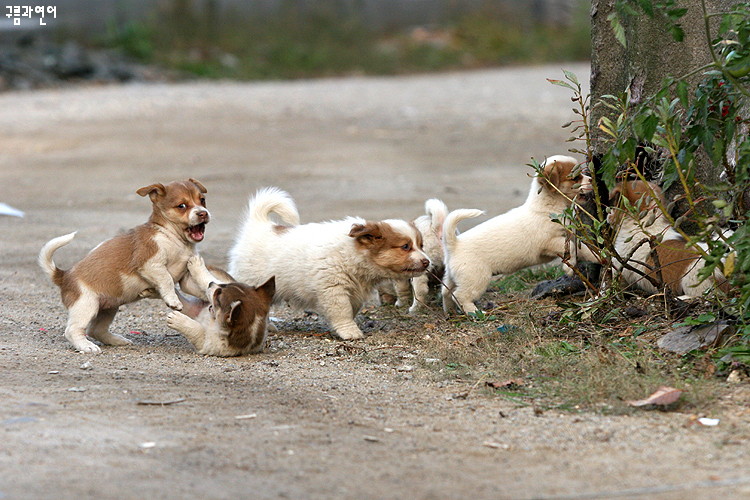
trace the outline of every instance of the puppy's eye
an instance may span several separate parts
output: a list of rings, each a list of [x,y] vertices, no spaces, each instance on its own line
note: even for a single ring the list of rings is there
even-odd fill
[[[205,207],[206,205],[206,203],[205,198],[201,197],[200,200],[200,204]]]
[[[187,207],[188,206],[184,203],[182,203],[175,207],[181,210],[185,210]]]
[[[412,248],[410,243],[408,243],[401,246],[401,249],[405,251],[410,251],[411,249]]]

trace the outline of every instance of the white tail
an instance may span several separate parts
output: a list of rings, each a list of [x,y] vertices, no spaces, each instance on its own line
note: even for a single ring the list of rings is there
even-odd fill
[[[441,235],[444,222],[448,214],[448,209],[445,203],[438,199],[428,199],[425,203],[425,212],[430,217],[431,223],[431,228],[435,234]]]
[[[449,254],[454,251],[457,241],[456,227],[460,221],[467,219],[477,217],[485,213],[483,211],[476,209],[458,209],[449,213],[446,217],[443,226],[443,243],[446,250]]]
[[[76,232],[73,232],[62,236],[54,238],[46,243],[41,250],[38,257],[38,262],[40,266],[48,275],[53,282],[57,283],[59,277],[62,272],[55,264],[53,260],[53,254],[60,248],[68,244],[74,239]]]
[[[287,192],[275,187],[268,187],[259,190],[249,201],[248,206],[248,217],[259,223],[271,223],[270,214],[276,214],[283,223],[289,225],[299,225],[300,219],[297,209],[291,197]]]

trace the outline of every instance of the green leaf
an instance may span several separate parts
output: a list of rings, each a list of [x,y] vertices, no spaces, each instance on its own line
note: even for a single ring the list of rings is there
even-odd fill
[[[579,82],[576,76],[573,72],[569,71],[562,69],[564,70],[562,70],[566,78],[574,84],[579,86]]]
[[[625,34],[625,30],[615,12],[612,12],[607,18],[613,30],[614,35],[616,39],[623,47],[627,48],[627,44]]]
[[[548,77],[547,81],[552,84],[555,85],[567,88],[571,90],[575,91],[578,90],[568,83],[564,81],[555,79],[549,79]]]
[[[686,81],[682,80],[677,82],[676,88],[676,92],[678,96],[683,107],[687,108],[689,103],[688,94],[688,85]]]

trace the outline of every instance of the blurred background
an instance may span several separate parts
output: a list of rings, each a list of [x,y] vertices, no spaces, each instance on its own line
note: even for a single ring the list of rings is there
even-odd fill
[[[21,2],[25,6],[55,6],[54,15],[47,13],[41,26],[38,14],[14,20],[7,7],[0,21],[0,89],[19,89],[58,85],[85,79],[97,81],[159,80],[203,77],[242,80],[307,78],[356,75],[386,75],[588,60],[590,53],[589,1],[579,0],[86,0],[28,1]]]

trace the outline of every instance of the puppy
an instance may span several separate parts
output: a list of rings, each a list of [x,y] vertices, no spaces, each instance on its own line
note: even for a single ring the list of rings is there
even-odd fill
[[[534,176],[528,196],[524,204],[478,225],[457,236],[456,225],[462,220],[479,216],[483,211],[471,209],[461,209],[451,212],[446,218],[443,228],[443,237],[446,269],[442,291],[444,311],[451,313],[457,304],[465,314],[476,312],[477,308],[473,302],[485,292],[493,274],[509,274],[524,268],[549,262],[565,253],[569,235],[563,226],[551,220],[550,214],[559,214],[579,196],[592,192],[590,177],[576,172],[577,160],[566,156],[551,156],[543,165],[543,176]],[[598,261],[595,255],[585,246],[578,249],[579,256],[585,260]],[[576,263],[573,255],[571,265]]]
[[[653,183],[637,180],[620,182],[610,193],[610,203],[614,208],[621,204],[621,199],[626,199],[638,216],[622,207],[613,209],[608,220],[616,228],[615,251],[631,266],[637,270],[629,269],[616,259],[614,266],[627,284],[633,285],[649,293],[656,293],[666,287],[676,296],[684,296],[695,297],[700,296],[713,287],[718,287],[727,292],[729,288],[726,279],[717,268],[713,276],[701,281],[697,276],[704,265],[700,253],[694,248],[688,247],[686,241],[667,221],[658,205],[657,200],[663,208],[666,204],[662,190]],[[652,249],[648,241],[654,235],[661,241]],[[648,279],[642,275],[646,275],[659,284],[659,289]],[[698,245],[705,250],[705,244]]]
[[[102,350],[88,339],[87,335],[107,345],[123,345],[131,343],[122,336],[110,333],[108,329],[119,307],[142,298],[151,289],[171,308],[180,310],[182,305],[175,291],[175,283],[183,279],[187,273],[187,262],[196,252],[195,245],[204,239],[206,223],[211,219],[205,204],[206,187],[194,179],[166,184],[154,184],[138,189],[137,194],[150,197],[152,204],[152,214],[147,222],[98,245],[89,254],[67,271],[58,268],[52,258],[55,251],[71,242],[76,233],[54,238],[43,246],[38,259],[40,266],[60,289],[63,303],[69,312],[65,335],[76,350],[86,353],[97,353]],[[205,290],[192,290],[199,295]]]
[[[170,312],[167,318],[167,326],[182,333],[193,345],[198,353],[226,357],[261,352],[265,345],[268,324],[267,319],[275,289],[274,277],[269,278],[264,284],[256,288],[235,281],[232,276],[217,268],[207,268],[201,257],[196,255],[188,261],[189,279],[197,288],[205,290],[207,301],[180,293],[178,295],[183,305],[182,312],[174,311]]]
[[[431,277],[442,278],[444,267],[443,259],[444,251],[442,238],[443,224],[448,213],[448,209],[444,202],[438,199],[430,199],[425,202],[425,214],[414,219],[413,223],[422,235],[423,251],[431,261],[426,273],[414,277],[410,280],[404,279],[394,281],[394,287],[397,297],[396,306],[401,307],[407,304],[413,293],[413,301],[408,311],[411,315],[424,308],[426,303]]]
[[[253,285],[262,284],[274,275],[276,290],[274,302],[288,301],[291,305],[319,312],[329,321],[336,334],[343,339],[359,339],[364,337],[354,320],[364,301],[372,296],[376,284],[385,279],[409,278],[424,272],[431,261],[421,249],[421,235],[413,225],[401,220],[388,220],[373,222],[353,217],[342,220],[300,225],[298,211],[293,201],[287,193],[277,188],[264,188],[250,199],[248,209],[235,243],[229,254],[229,272],[240,281]],[[269,217],[274,213],[284,225],[277,225]]]

